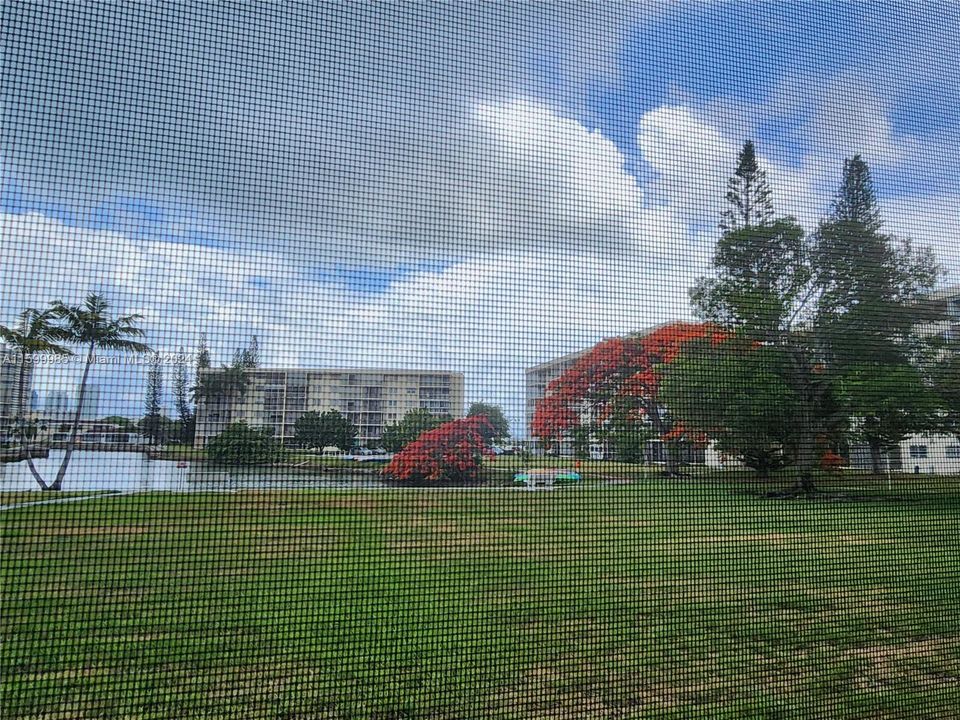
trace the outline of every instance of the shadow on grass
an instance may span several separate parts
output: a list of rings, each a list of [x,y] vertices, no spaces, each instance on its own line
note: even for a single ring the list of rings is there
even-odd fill
[[[785,478],[776,478],[769,480],[741,480],[734,484],[735,489],[745,495],[771,500],[786,500],[808,502],[878,504],[903,504],[935,506],[939,509],[960,509],[960,476],[948,476],[901,474],[888,476],[867,474],[852,476],[824,474],[814,478],[814,489],[808,492],[792,487],[792,482]]]

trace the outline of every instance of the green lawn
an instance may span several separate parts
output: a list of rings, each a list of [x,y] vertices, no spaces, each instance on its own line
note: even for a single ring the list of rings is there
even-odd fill
[[[901,478],[891,487],[858,477],[855,493],[868,492],[872,500],[782,501],[761,498],[744,486],[648,479],[636,484],[572,487],[549,492],[464,490],[314,491],[129,495],[5,511],[2,522],[2,638],[0,684],[5,718],[614,718],[956,718],[960,697],[960,484]]]

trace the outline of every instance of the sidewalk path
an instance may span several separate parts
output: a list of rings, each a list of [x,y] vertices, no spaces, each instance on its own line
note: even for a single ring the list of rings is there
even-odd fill
[[[127,490],[125,491],[115,491],[96,494],[66,497],[26,502],[0,506],[0,512],[10,510],[26,507],[49,504],[64,503],[113,497],[132,494],[139,492],[136,490]]]

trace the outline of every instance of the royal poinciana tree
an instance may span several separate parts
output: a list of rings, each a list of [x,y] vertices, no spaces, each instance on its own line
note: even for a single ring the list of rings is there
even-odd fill
[[[484,416],[474,416],[447,422],[425,432],[395,455],[383,471],[383,475],[393,480],[414,484],[425,484],[462,483],[478,481],[483,457],[492,453],[485,440],[494,431]]]
[[[664,370],[678,355],[686,343],[706,338],[721,340],[723,336],[711,324],[673,323],[641,335],[614,338],[602,341],[580,358],[574,365],[548,385],[545,396],[537,405],[532,424],[532,433],[543,441],[552,442],[580,433],[602,435],[607,430],[629,427],[648,427],[656,437],[667,444],[665,472],[671,476],[677,472],[676,443],[682,440],[697,440],[669,415],[661,403],[659,392]]]

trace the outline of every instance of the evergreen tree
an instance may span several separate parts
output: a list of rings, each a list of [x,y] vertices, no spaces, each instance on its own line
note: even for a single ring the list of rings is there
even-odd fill
[[[199,378],[199,371],[203,369],[207,369],[211,367],[211,358],[205,333],[200,333],[199,342],[196,357],[196,365],[197,375]]]
[[[481,402],[473,402],[470,407],[466,417],[481,416],[485,416],[489,424],[489,431],[482,427],[481,432],[489,435],[486,440],[491,441],[498,439],[510,437],[510,429],[508,420],[506,419],[500,406]]]
[[[151,359],[150,368],[148,373],[143,426],[144,433],[150,438],[152,443],[155,444],[161,441],[163,379],[160,353],[155,352]]]
[[[836,222],[860,223],[866,232],[877,233],[881,229],[882,223],[871,175],[867,164],[858,153],[851,159],[845,160],[842,184],[833,203],[832,219]]]
[[[245,369],[257,369],[260,365],[260,355],[258,339],[256,335],[252,335],[249,343],[246,349],[236,351],[235,356],[235,364],[238,364]]]
[[[909,241],[882,233],[883,223],[869,167],[859,154],[844,162],[843,177],[829,217],[820,224],[814,254],[814,283],[818,300],[813,324],[816,349],[843,389],[845,406],[859,438],[869,444],[874,471],[880,471],[882,452],[911,434],[932,429],[938,422],[938,401],[915,365],[926,341],[916,333],[928,310],[921,300],[935,285],[939,271],[932,253],[914,250]]]
[[[391,452],[399,451],[408,444],[414,441],[423,433],[434,429],[444,422],[448,421],[449,417],[435,415],[426,409],[419,408],[407,412],[401,420],[385,427],[380,441],[384,448]]]
[[[334,446],[343,451],[349,451],[353,445],[357,434],[356,427],[344,416],[338,410],[331,410],[321,413],[311,411],[303,414],[295,423],[295,442],[302,447],[321,449],[328,446]]]
[[[283,458],[283,450],[280,444],[272,435],[269,429],[250,427],[243,421],[230,424],[223,432],[212,440],[207,447],[207,456],[211,464],[233,466],[253,466],[273,463]]]
[[[174,383],[174,393],[180,429],[181,442],[192,443],[194,434],[195,418],[194,412],[190,401],[184,348],[180,346],[175,370]]]
[[[713,260],[715,277],[699,279],[690,294],[694,308],[700,318],[724,327],[741,329],[756,339],[770,341],[791,326],[802,294],[810,279],[809,259],[803,231],[792,217],[776,218],[765,173],[758,167],[754,144],[748,140],[739,154],[737,169],[728,184],[727,200],[729,204],[720,226],[723,230]]]
[[[738,165],[734,175],[729,179],[726,199],[730,206],[722,214],[720,228],[726,234],[746,227],[767,225],[774,216],[770,190],[765,171],[759,168],[754,143],[750,140],[746,140],[738,156]]]
[[[890,362],[908,359],[915,348],[914,329],[924,318],[925,308],[919,301],[935,284],[939,270],[931,252],[914,250],[909,242],[881,233],[882,222],[869,168],[858,154],[845,162],[842,183],[833,205],[831,216],[820,224],[813,254],[814,281],[817,297],[815,324],[820,352],[833,368],[863,362]]]

